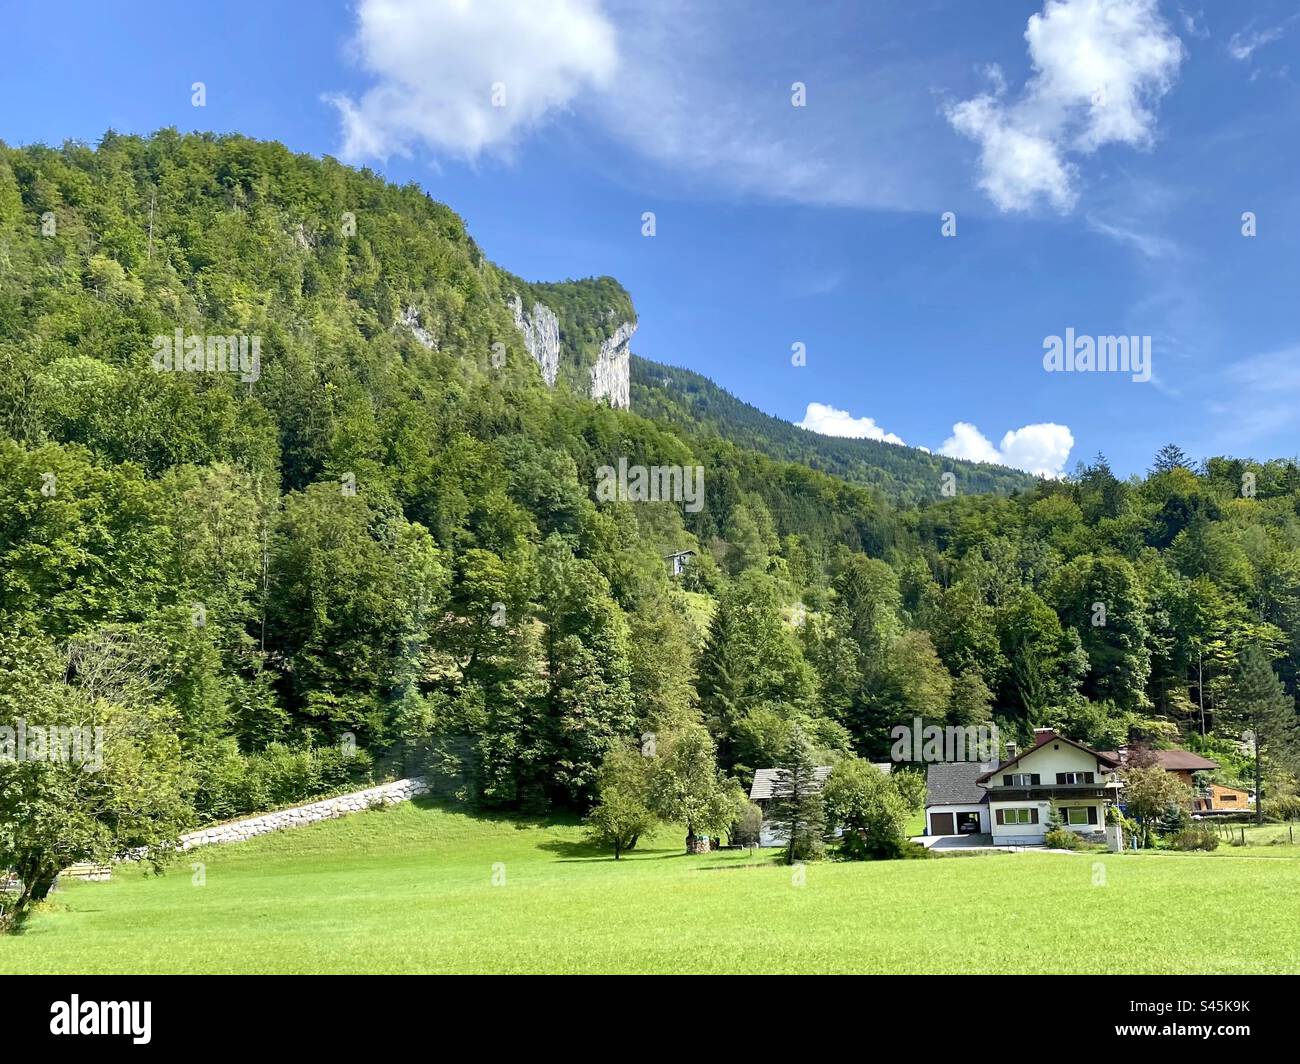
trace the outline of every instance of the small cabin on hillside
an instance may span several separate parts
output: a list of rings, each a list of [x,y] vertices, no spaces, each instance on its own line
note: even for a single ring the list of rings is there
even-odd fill
[[[760,836],[760,846],[782,846],[786,840],[768,824],[768,810],[780,780],[782,769],[771,768],[756,770],[750,792],[750,800],[762,810],[763,820]],[[832,766],[827,765],[814,768],[816,784],[818,790],[824,785],[832,770]],[[891,762],[872,763],[883,775],[890,775],[893,766]]]
[[[664,560],[668,563],[670,574],[675,577],[680,576],[686,571],[697,552],[691,549],[686,549],[666,555]]]

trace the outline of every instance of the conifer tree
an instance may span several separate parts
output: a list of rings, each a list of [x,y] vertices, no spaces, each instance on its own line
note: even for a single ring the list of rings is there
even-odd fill
[[[789,742],[776,771],[769,814],[769,819],[786,840],[786,864],[793,864],[797,861],[815,859],[822,852],[825,816],[821,784],[817,777],[817,761],[811,744],[800,725],[792,728]]]
[[[1263,823],[1262,780],[1264,764],[1294,768],[1297,760],[1298,738],[1294,698],[1289,695],[1276,675],[1263,649],[1257,644],[1250,644],[1242,655],[1240,671],[1231,693],[1231,706],[1239,723],[1253,734],[1256,805],[1256,823]]]

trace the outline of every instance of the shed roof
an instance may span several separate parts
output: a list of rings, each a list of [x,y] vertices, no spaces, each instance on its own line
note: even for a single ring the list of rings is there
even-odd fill
[[[776,768],[756,770],[749,797],[753,800],[761,800],[773,798],[773,789],[781,770]],[[831,771],[832,766],[817,766],[814,771],[816,780],[819,786],[825,782]]]

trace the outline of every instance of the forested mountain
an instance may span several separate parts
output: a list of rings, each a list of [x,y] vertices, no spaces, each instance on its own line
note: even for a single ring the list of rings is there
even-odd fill
[[[1087,742],[1195,740],[1236,770],[1242,722],[1232,683],[1245,647],[1261,646],[1293,695],[1300,652],[1300,474],[1293,463],[1216,460],[1196,471],[1173,450],[1142,483],[1119,482],[1100,458],[1071,481],[1033,482],[1005,469],[957,465],[957,497],[931,492],[948,462],[888,445],[818,440],[749,409],[691,374],[638,361],[630,412],[589,396],[602,348],[614,366],[636,315],[616,281],[528,284],[492,266],[448,207],[368,173],[242,137],[159,133],[148,139],[107,134],[98,146],[0,148],[0,720],[109,720],[120,766],[155,766],[139,794],[173,793],[201,819],[301,798],[374,772],[427,770],[463,800],[513,808],[587,807],[604,757],[647,731],[670,736],[706,724],[723,769],[742,778],[777,758],[795,724],[823,750],[881,756],[891,723],[997,721],[1011,735],[1050,723]],[[617,467],[703,468],[703,507],[602,496],[601,479]],[[561,349],[554,387],[516,319],[538,323],[538,303],[552,312]],[[671,577],[663,556],[687,548],[699,553],[683,577]],[[47,810],[62,800],[47,776],[28,778]]]
[[[782,461],[796,462],[853,482],[877,488],[893,502],[905,505],[940,497],[944,472],[953,472],[956,490],[962,493],[1008,493],[1031,489],[1036,478],[1019,471],[1000,466],[941,457],[913,448],[874,440],[831,437],[817,434],[765,413],[740,400],[699,373],[632,356],[632,407],[646,416],[665,421],[693,437],[715,435]]]

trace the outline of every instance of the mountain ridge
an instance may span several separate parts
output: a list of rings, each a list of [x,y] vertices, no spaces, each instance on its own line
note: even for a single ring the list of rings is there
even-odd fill
[[[792,461],[845,480],[880,490],[898,503],[913,504],[942,497],[946,473],[952,473],[951,493],[1006,494],[1032,489],[1038,478],[1008,467],[935,455],[915,447],[872,440],[821,435],[769,414],[744,401],[699,372],[632,355],[632,409],[640,414],[668,422],[694,436],[715,434],[743,447],[757,450],[777,460]]]

